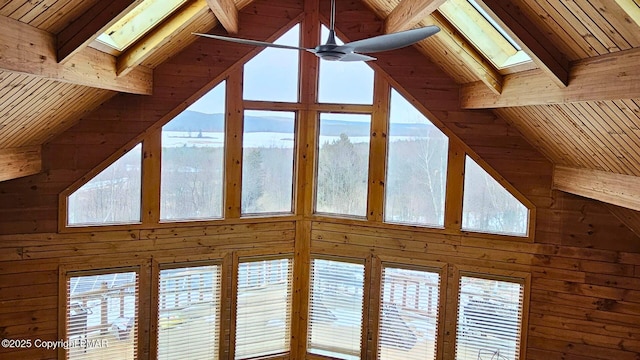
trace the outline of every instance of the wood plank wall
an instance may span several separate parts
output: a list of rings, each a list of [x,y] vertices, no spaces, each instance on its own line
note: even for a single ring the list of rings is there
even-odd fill
[[[150,267],[153,259],[161,258],[163,263],[194,261],[209,259],[221,260],[233,252],[240,252],[245,256],[264,253],[266,248],[272,254],[293,254],[296,223],[290,221],[212,226],[194,226],[153,230],[117,230],[87,233],[67,234],[47,234],[9,235],[0,236],[0,281],[2,285],[0,295],[0,337],[11,339],[40,339],[48,341],[59,340],[57,315],[59,300],[58,268],[62,265],[66,267],[79,266],[84,270],[103,267],[114,268],[135,264]],[[34,346],[28,349],[0,348],[0,359],[55,359],[58,353],[53,350],[39,349]],[[141,319],[139,333],[146,334],[146,341],[139,341],[140,358],[147,358],[149,346],[149,323]],[[140,278],[141,299],[148,298],[141,306],[149,307],[149,278]]]
[[[185,108],[190,97],[204,92],[203,87],[218,78],[224,70],[251,55],[247,47],[198,41],[157,69],[154,96],[118,95],[43,148],[45,172],[39,175],[0,183],[0,234],[0,274],[0,334],[4,338],[30,338],[57,339],[58,265],[83,263],[95,267],[106,262],[149,261],[155,257],[197,258],[222,256],[230,251],[255,248],[261,251],[272,246],[275,252],[295,251],[296,260],[306,263],[310,254],[347,254],[358,257],[383,254],[411,263],[424,260],[526,272],[532,276],[527,359],[606,359],[637,360],[640,352],[640,239],[599,203],[551,190],[552,165],[525,141],[516,130],[490,112],[459,110],[458,86],[416,50],[411,48],[380,55],[373,66],[387,74],[389,81],[434,119],[439,121],[537,206],[536,232],[532,243],[475,234],[454,235],[408,227],[388,226],[378,222],[351,221],[305,216],[303,220],[226,224],[203,227],[193,224],[153,230],[118,230],[73,234],[57,234],[58,194],[132,139],[142,135],[158,120],[169,118]],[[259,0],[242,10],[240,35],[264,40],[295,18],[302,8],[302,1],[284,0],[273,1]],[[338,2],[339,28],[346,39],[356,39],[380,33],[383,23],[356,1]],[[56,352],[31,350],[10,352],[0,348],[0,356],[18,359],[54,359]],[[297,293],[304,294],[307,288],[304,270],[296,269]],[[305,342],[294,339],[293,345]]]

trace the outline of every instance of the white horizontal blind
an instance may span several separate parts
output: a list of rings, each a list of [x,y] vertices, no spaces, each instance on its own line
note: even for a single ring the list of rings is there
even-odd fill
[[[382,285],[378,353],[378,359],[418,360],[429,359],[435,359],[439,306],[439,291],[440,277],[439,273],[388,267],[384,267],[382,274]]]
[[[320,259],[312,259],[309,319],[308,332],[308,349],[310,353],[346,359],[359,359],[361,351],[361,340],[363,307],[364,265],[344,262]]]
[[[138,272],[133,271],[84,276],[68,276],[67,283],[66,326],[68,346],[66,353],[68,359],[80,359],[84,360],[103,359],[135,359],[137,355],[138,323]]]
[[[524,287],[521,283],[472,277],[468,276],[461,276],[458,307],[458,317],[456,345],[456,360],[463,360],[470,359],[477,360],[514,360],[519,358],[523,307]]]
[[[268,260],[245,262],[240,263],[238,267],[235,348],[235,359],[256,357],[288,352],[290,348],[290,332],[292,292],[292,259],[275,259]]]
[[[158,320],[158,336],[157,340],[158,354],[158,359],[162,360],[177,359],[186,359],[203,360],[217,359],[218,353],[221,272],[219,264],[203,266],[160,270],[159,280]]]

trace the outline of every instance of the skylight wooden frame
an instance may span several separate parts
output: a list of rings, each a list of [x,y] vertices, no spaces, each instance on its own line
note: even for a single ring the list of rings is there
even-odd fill
[[[519,65],[533,61],[524,51],[515,47],[510,42],[502,33],[495,28],[499,24],[494,25],[479,11],[467,0],[448,0],[438,8],[438,12],[441,14],[467,38],[470,43],[477,49],[500,71]]]
[[[103,33],[98,36],[96,40],[114,49],[120,53],[124,51],[132,44],[143,36],[184,5],[188,0],[144,0],[126,14]],[[158,9],[159,5],[166,5]],[[128,34],[125,32],[132,32]]]

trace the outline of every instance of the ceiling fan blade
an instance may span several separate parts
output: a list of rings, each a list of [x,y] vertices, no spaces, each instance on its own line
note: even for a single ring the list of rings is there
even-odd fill
[[[339,46],[336,50],[348,52],[369,53],[392,50],[408,46],[435,34],[441,30],[436,26],[431,25],[426,27],[404,31],[396,33],[382,35],[370,38],[355,41]]]
[[[223,36],[210,34],[196,33],[191,33],[194,35],[226,41],[255,46],[267,47],[287,49],[308,51],[314,53],[316,52],[315,49],[303,48],[293,46],[283,45],[272,43],[253,40],[243,39]]]
[[[366,61],[377,60],[375,59],[377,58],[366,55],[355,53],[349,53],[338,60],[340,61]]]

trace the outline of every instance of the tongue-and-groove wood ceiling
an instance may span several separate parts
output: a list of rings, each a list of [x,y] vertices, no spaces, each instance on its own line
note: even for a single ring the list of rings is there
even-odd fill
[[[589,197],[622,207],[611,207],[621,218],[636,219],[640,204],[640,71],[640,5],[638,0],[593,0],[589,1],[549,0],[485,0],[481,3],[516,40],[534,61],[533,65],[506,71],[497,71],[437,9],[445,0],[361,0],[384,21],[391,32],[434,23],[442,28],[440,33],[415,45],[425,56],[438,65],[461,86],[460,97],[461,107],[467,109],[487,109],[512,123],[528,141],[556,165],[554,185],[557,189]],[[205,32],[219,23],[232,33],[237,27],[237,12],[252,0],[190,0],[177,12],[117,57],[96,44],[95,37],[137,4],[140,0],[99,1],[95,0],[0,0],[0,165],[0,181],[41,172],[40,147],[71,126],[87,113],[118,93],[150,94],[153,87],[153,69],[197,39],[190,32]]]

